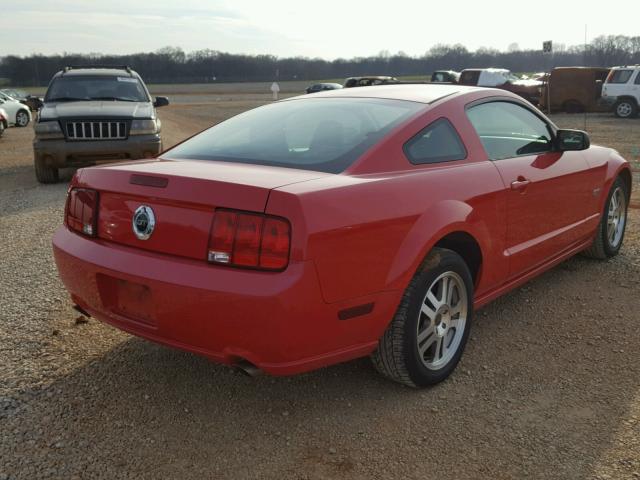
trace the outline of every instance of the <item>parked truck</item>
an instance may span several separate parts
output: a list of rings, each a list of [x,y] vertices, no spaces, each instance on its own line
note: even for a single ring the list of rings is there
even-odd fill
[[[600,104],[602,86],[609,72],[609,68],[591,67],[558,67],[553,69],[544,82],[540,102],[540,108],[549,112],[549,103],[551,112],[559,112],[574,113],[604,111],[608,109]]]

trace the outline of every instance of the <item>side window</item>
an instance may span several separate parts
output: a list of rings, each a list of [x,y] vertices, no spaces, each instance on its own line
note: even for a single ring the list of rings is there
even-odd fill
[[[634,70],[613,70],[608,83],[619,84],[624,84],[628,82]]]
[[[635,83],[636,85],[640,85],[640,68],[637,72],[635,80],[634,84]]]
[[[406,143],[403,148],[406,155],[412,164],[424,164],[444,162],[465,159],[467,154],[463,144],[455,129],[448,120],[442,118],[430,124]]]
[[[477,105],[467,109],[468,118],[474,127],[490,159],[497,160],[546,152],[552,150],[552,138],[548,124],[528,109],[518,104],[504,101],[497,101]]]

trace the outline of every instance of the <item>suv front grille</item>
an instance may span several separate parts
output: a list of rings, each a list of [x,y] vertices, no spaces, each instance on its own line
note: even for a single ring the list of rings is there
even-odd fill
[[[70,121],[65,124],[65,132],[67,139],[75,141],[80,140],[123,140],[127,138],[127,122],[123,121]]]

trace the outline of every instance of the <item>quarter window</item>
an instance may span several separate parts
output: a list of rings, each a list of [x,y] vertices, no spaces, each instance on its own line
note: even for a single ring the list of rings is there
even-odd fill
[[[608,83],[619,84],[624,84],[628,82],[634,70],[613,70]]]
[[[422,164],[435,163],[458,160],[466,158],[466,151],[462,142],[456,131],[450,122],[443,118],[430,124],[405,144],[404,150],[411,163],[416,164]]]
[[[491,160],[497,160],[525,155],[537,154],[552,150],[552,138],[548,124],[528,109],[515,103],[500,101],[495,102],[483,103],[472,107],[467,110],[468,117],[478,134],[487,154]]]

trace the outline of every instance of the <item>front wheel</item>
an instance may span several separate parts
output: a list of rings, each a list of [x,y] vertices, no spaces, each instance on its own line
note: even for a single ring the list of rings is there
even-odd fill
[[[586,256],[599,259],[606,259],[617,255],[622,245],[626,226],[627,216],[627,201],[628,197],[626,185],[622,178],[618,177],[613,184],[609,192],[593,243],[588,249],[583,252]]]
[[[42,158],[36,158],[34,164],[36,178],[38,182],[44,184],[48,184],[57,183],[59,179],[59,173],[58,168],[52,167],[46,164]]]
[[[377,370],[385,376],[397,382],[413,387],[423,387],[435,384],[447,378],[457,366],[466,344],[473,314],[473,282],[467,265],[459,255],[449,249],[435,248],[423,263],[407,288],[394,318],[381,338],[377,349],[371,356]]]
[[[21,127],[25,127],[29,124],[30,118],[29,120],[29,115],[26,110],[20,110],[16,115],[16,126]]]

